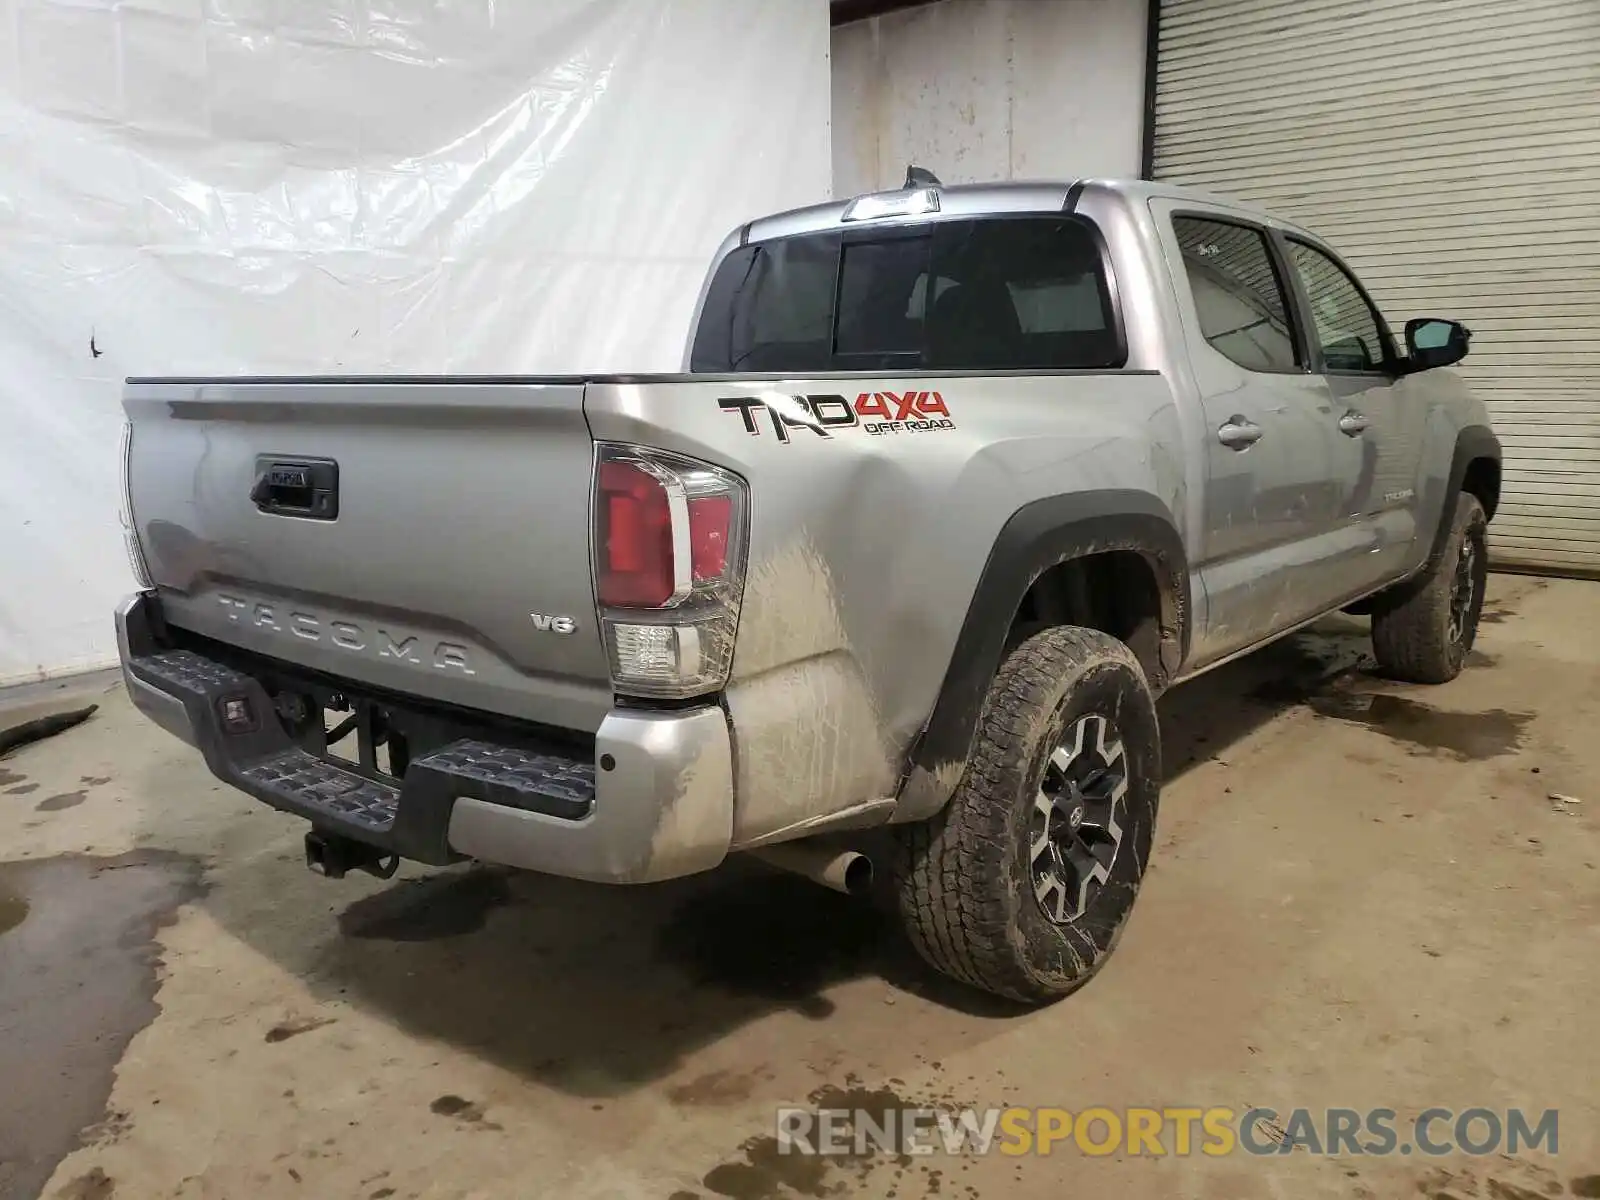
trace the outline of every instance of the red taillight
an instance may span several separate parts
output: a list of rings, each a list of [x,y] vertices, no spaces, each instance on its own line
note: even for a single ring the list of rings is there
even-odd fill
[[[688,502],[692,572],[695,582],[719,579],[725,574],[733,512],[733,501],[730,495],[695,497]]]
[[[607,606],[632,607],[658,607],[671,599],[676,589],[673,550],[673,534],[669,498],[661,481],[634,463],[621,461],[599,463],[597,511],[600,559],[597,584],[600,604]]]
[[[745,481],[722,467],[658,448],[598,442],[592,515],[597,607],[615,692],[632,697],[688,699],[712,693],[725,686],[730,674],[743,590],[749,499]]]
[[[599,563],[598,600],[605,607],[656,608],[681,599],[692,585],[721,580],[726,573],[735,514],[734,498],[728,494],[686,495],[681,483],[668,484],[645,467],[627,460],[601,460],[598,472]],[[689,577],[681,578],[674,550],[673,503],[676,496],[681,520],[686,516]]]

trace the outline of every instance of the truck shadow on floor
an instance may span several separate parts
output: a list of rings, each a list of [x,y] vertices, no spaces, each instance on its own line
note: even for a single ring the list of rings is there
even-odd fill
[[[860,991],[835,991],[851,981],[876,978],[871,1004],[897,994],[943,1007],[979,1041],[987,1024],[1002,1030],[1018,1008],[951,983],[923,966],[880,904],[845,897],[747,860],[735,859],[707,876],[636,888],[613,888],[472,865],[388,884],[353,898],[309,877],[290,854],[269,854],[224,869],[207,904],[229,929],[306,980],[316,994],[371,1009],[411,1034],[438,1039],[569,1094],[598,1098],[627,1092],[679,1070],[686,1057],[760,1017],[785,1010],[819,1023],[860,1002]],[[1349,621],[1273,648],[1177,690],[1162,703],[1168,779],[1244,737],[1335,674],[1358,669],[1367,644],[1362,627]],[[848,1022],[828,1031],[834,1040],[851,1038]]]
[[[820,1023],[837,1012],[829,991],[850,980],[877,976],[898,992],[924,995],[981,1019],[1012,1016],[1016,1009],[930,976],[879,907],[737,858],[707,877],[642,888],[620,889],[482,868],[452,871],[388,889],[351,904],[339,917],[340,938],[328,946],[321,966],[328,984],[398,1020],[408,1030],[463,1046],[491,1061],[572,1093],[600,1097],[627,1091],[674,1072],[688,1054],[756,1018],[784,1010]]]

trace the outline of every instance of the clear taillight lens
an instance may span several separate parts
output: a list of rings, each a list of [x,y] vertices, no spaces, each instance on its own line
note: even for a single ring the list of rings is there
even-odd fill
[[[624,694],[679,699],[718,690],[725,684],[732,659],[743,581],[747,489],[742,479],[716,467],[670,452],[602,442],[597,448],[593,513],[596,592],[615,688]]]
[[[147,590],[153,586],[145,559],[135,531],[131,503],[130,466],[133,432],[131,421],[124,420],[119,450],[120,470],[120,495],[119,518],[123,531],[125,547],[131,571],[139,588]]]

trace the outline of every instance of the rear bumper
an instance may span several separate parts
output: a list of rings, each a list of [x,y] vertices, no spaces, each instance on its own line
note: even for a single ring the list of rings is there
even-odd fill
[[[716,705],[675,712],[611,711],[600,724],[592,760],[465,737],[414,758],[399,785],[297,746],[280,726],[265,688],[250,675],[186,649],[163,648],[154,633],[161,625],[154,596],[138,592],[118,606],[116,624],[124,681],[134,705],[160,727],[198,748],[216,777],[274,807],[308,818],[314,826],[420,862],[444,863],[465,857],[556,875],[602,882],[625,883],[667,879],[711,869],[725,858],[732,838],[734,797],[731,743],[726,714]],[[254,720],[230,729],[223,721],[224,703],[244,699]]]

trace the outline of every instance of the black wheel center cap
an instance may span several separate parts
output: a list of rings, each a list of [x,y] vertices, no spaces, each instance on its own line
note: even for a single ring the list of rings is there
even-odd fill
[[[1076,832],[1082,825],[1086,815],[1086,801],[1079,793],[1077,787],[1069,784],[1054,799],[1053,807],[1057,817],[1065,826],[1068,831]]]

